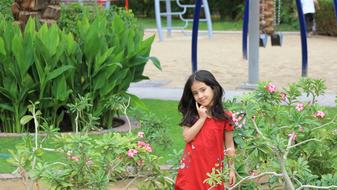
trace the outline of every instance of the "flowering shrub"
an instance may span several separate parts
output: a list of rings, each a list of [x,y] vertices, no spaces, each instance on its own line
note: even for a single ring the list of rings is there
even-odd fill
[[[317,103],[317,97],[323,94],[326,88],[323,81],[305,78],[296,83],[290,85],[281,91],[272,83],[261,83],[256,91],[242,96],[239,103],[236,99],[226,102],[226,107],[232,110],[240,110],[241,112],[234,112],[233,117],[236,128],[234,132],[234,139],[237,145],[237,149],[236,168],[238,177],[236,185],[229,189],[234,189],[238,187],[249,189],[255,189],[261,186],[257,181],[262,178],[268,180],[267,187],[263,187],[270,189],[277,187],[291,190],[295,189],[314,188],[319,188],[316,186],[324,186],[324,188],[337,188],[337,154],[333,150],[336,146],[337,135],[334,132],[337,126],[336,121],[337,116],[329,114],[326,110]],[[222,171],[218,171],[214,170],[208,174],[210,178],[205,181],[213,186],[227,180],[227,168]],[[304,101],[301,97],[302,93],[306,95],[309,101]],[[244,113],[245,117],[241,117],[237,117],[235,113]]]
[[[164,175],[160,169],[158,161],[160,158],[153,154],[152,146],[143,140],[147,133],[141,132],[137,134],[129,133],[124,134],[116,133],[108,133],[98,136],[89,135],[85,132],[81,132],[73,134],[57,134],[55,130],[44,128],[51,133],[41,139],[37,136],[40,126],[37,121],[44,118],[38,118],[42,113],[35,110],[36,103],[29,109],[33,115],[28,115],[22,118],[21,122],[28,122],[33,118],[36,130],[35,138],[27,137],[22,145],[18,146],[16,152],[12,151],[12,157],[9,161],[14,165],[18,167],[17,173],[23,177],[27,190],[38,184],[40,179],[46,181],[54,189],[104,189],[110,181],[114,181],[133,177],[132,181],[124,188],[126,188],[138,179],[142,178],[144,182],[142,184],[143,189],[164,189],[172,186],[173,181]],[[50,163],[42,159],[42,154],[48,154],[48,152],[57,152],[62,158]],[[47,137],[54,147],[53,149],[44,147],[45,141]]]

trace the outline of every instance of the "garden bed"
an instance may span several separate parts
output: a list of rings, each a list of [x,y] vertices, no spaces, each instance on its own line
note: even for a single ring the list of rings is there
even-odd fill
[[[15,188],[15,190],[26,190],[26,189],[21,180],[19,179],[1,180],[0,178],[0,190],[4,190],[13,189],[14,186]],[[120,190],[124,188],[131,180],[128,180],[124,181],[117,181],[119,182],[109,184],[107,190]],[[40,190],[48,190],[48,186],[41,183]],[[135,185],[131,185],[129,189],[128,187],[128,190],[136,190],[138,189]]]

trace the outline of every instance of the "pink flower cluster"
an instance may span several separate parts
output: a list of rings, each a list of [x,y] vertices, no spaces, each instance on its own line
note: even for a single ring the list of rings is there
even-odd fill
[[[148,152],[152,152],[152,148],[151,145],[146,143],[142,141],[138,141],[137,144],[139,148],[140,148],[144,147]]]
[[[295,109],[299,112],[303,110],[304,108],[304,104],[302,103],[298,103],[295,108],[297,108]]]
[[[322,111],[318,111],[314,113],[314,117],[319,118],[324,118],[325,117],[325,113]]]
[[[127,155],[128,153],[128,156],[132,158],[136,156],[138,154],[138,150],[134,149],[129,149]]]
[[[243,112],[236,112],[232,114],[232,121],[234,122],[235,126],[239,127],[237,128],[242,128],[245,124],[246,122],[244,118],[244,114],[246,113]]]
[[[276,86],[274,84],[270,83],[268,85],[263,88],[268,91],[270,93],[274,93],[276,90]]]

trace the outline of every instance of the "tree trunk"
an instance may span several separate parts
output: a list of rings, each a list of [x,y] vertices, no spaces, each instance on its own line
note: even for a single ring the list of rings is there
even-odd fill
[[[59,19],[60,15],[60,0],[15,0],[15,1],[12,5],[12,11],[14,19],[20,26],[22,30],[23,30],[27,22],[30,17],[37,18],[43,25],[43,23],[47,23],[48,25],[54,23]]]

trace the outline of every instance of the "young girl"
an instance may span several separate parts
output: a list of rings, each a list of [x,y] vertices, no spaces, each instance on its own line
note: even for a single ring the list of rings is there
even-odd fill
[[[222,162],[224,158],[224,148],[226,148],[226,155],[232,158],[235,155],[232,131],[234,126],[230,124],[231,118],[231,114],[224,111],[222,100],[223,93],[223,89],[210,72],[204,70],[200,70],[190,76],[185,85],[182,97],[180,101],[178,109],[182,113],[183,117],[180,125],[183,126],[183,135],[186,145],[182,158],[175,183],[174,190],[207,190],[211,187],[203,181],[207,179],[207,173],[212,172],[212,168],[222,169],[223,165]],[[232,186],[235,182],[235,172],[232,159],[229,159],[229,185]],[[212,190],[224,190],[224,184],[212,188]]]

